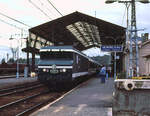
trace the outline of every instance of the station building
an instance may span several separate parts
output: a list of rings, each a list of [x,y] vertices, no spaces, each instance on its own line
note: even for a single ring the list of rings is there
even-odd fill
[[[150,39],[148,39],[148,40],[144,42],[140,45],[139,54],[139,72],[141,76],[150,76]]]

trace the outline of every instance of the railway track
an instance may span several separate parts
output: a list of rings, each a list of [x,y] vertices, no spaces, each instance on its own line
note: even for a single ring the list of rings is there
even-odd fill
[[[47,90],[43,92],[39,92],[35,94],[34,92],[34,94],[27,97],[23,97],[22,99],[22,97],[19,99],[12,102],[10,102],[6,104],[0,106],[0,115],[13,116],[21,116],[26,115],[32,112],[36,109],[54,100],[60,96],[62,95],[59,93],[51,93]],[[13,98],[8,98],[11,99]]]
[[[19,86],[11,88],[1,89],[0,92],[0,116],[21,116],[26,115],[32,112],[36,109],[39,108],[44,105],[50,102],[51,102],[62,95],[64,93],[50,92],[49,93],[49,89],[43,85],[39,83],[35,82],[34,83],[26,85]]]
[[[5,79],[12,78],[16,78],[16,75],[2,75],[4,76],[0,76],[0,79]],[[24,75],[22,74],[18,77],[24,77]]]
[[[41,84],[37,85],[25,88],[20,88],[22,89],[10,91],[1,93],[0,96],[1,97],[2,97],[15,94],[23,92],[28,91],[39,88],[45,86]]]
[[[1,89],[0,90],[0,94],[3,94],[9,92],[16,91],[21,89],[35,86],[41,84],[38,82],[34,82],[30,83],[27,83],[19,85],[16,85],[12,87],[7,88],[9,87]]]
[[[35,86],[31,88],[31,87],[21,89],[13,90],[14,92],[9,91],[8,93],[0,93],[0,116],[26,116],[30,114],[43,106],[47,105],[47,104],[51,103],[56,100],[57,102],[57,99],[61,99],[61,96],[66,96],[64,95],[70,92],[70,91],[74,91],[72,90],[78,87],[76,87],[74,88],[68,92],[67,91],[63,92],[56,92],[48,91],[50,90],[46,87],[41,85],[35,85]]]

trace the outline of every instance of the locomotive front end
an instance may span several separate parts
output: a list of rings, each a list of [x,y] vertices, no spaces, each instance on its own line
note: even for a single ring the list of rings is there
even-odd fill
[[[51,84],[49,83],[61,83],[68,82],[72,80],[71,75],[72,77],[72,66],[62,66],[61,64],[61,66],[53,64],[49,66],[38,66],[38,79],[42,82]]]
[[[73,53],[67,49],[61,49],[60,47],[56,47],[56,46],[54,47],[47,47],[43,49],[40,50],[40,60],[38,64],[38,80],[43,83],[44,83],[49,86],[58,86],[65,85],[71,82],[72,81],[72,77],[73,59]]]

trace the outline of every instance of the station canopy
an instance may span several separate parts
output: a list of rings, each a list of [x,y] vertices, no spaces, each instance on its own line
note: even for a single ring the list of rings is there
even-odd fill
[[[77,49],[81,51],[94,47],[99,47],[102,45],[123,45],[125,41],[125,28],[105,21],[91,16],[89,16],[79,12],[74,12],[74,13],[67,15],[57,19],[51,21],[29,29],[29,34],[28,43],[29,41],[28,47],[24,49],[24,51],[33,52],[38,53],[38,52],[41,47],[55,45],[71,45],[75,47]]]

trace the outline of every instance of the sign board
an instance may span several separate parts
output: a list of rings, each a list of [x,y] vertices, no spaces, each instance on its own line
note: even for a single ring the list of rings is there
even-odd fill
[[[112,45],[104,46],[102,44],[101,49],[102,51],[107,52],[122,52],[123,50],[123,46],[110,46]]]

